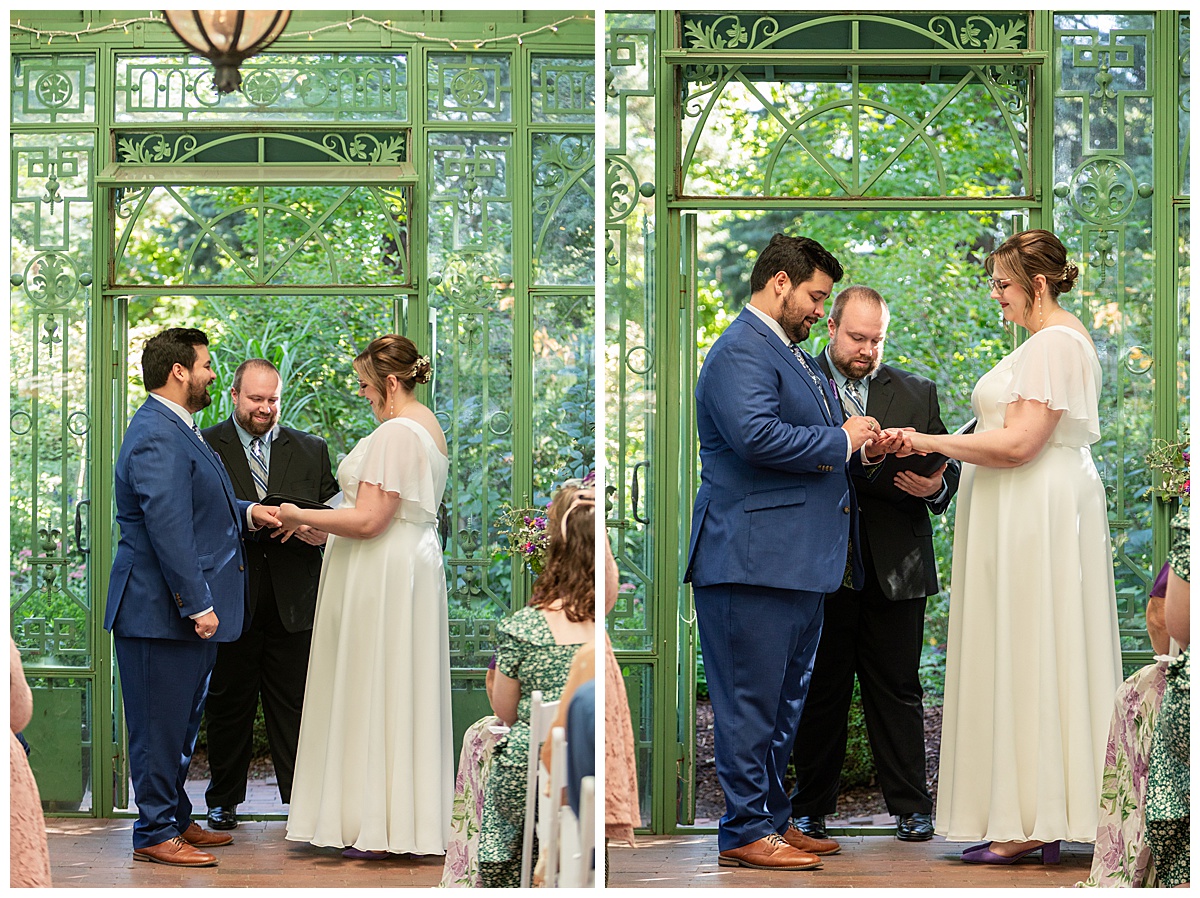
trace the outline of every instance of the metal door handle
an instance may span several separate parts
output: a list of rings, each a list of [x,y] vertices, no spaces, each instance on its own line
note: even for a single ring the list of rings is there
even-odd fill
[[[90,554],[90,547],[86,547],[81,544],[82,524],[82,518],[81,513],[82,507],[86,505],[90,507],[90,500],[82,500],[76,506],[74,526],[74,535],[76,548],[81,554],[86,555]]]
[[[639,468],[648,468],[651,462],[647,461],[642,461],[635,464],[632,473],[631,499],[632,517],[637,523],[644,524],[649,524],[649,520],[638,514],[638,507],[640,492],[638,474]]]

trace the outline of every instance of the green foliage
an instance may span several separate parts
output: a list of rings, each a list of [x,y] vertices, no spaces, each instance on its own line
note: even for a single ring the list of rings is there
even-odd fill
[[[848,732],[846,750],[841,776],[841,789],[870,785],[874,780],[876,772],[867,734],[865,720],[862,708],[860,686],[856,676],[847,722]]]

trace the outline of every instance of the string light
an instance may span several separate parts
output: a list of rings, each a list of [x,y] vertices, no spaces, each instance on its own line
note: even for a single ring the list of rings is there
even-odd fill
[[[560,26],[574,21],[595,22],[591,15],[584,13],[570,16],[528,31],[490,38],[446,38],[429,36],[422,32],[410,31],[394,26],[390,20],[381,21],[365,15],[358,15],[344,22],[335,23],[305,31],[286,30],[280,40],[306,37],[311,41],[315,36],[327,31],[344,27],[352,33],[354,24],[367,23],[388,32],[427,41],[443,43],[456,51],[462,45],[478,51],[488,45],[514,40],[522,47],[525,39],[547,31],[557,34]],[[78,44],[81,34],[93,35],[120,28],[127,35],[130,25],[153,23],[167,27],[163,18],[156,16],[147,16],[119,21],[93,27],[89,23],[83,30],[75,31],[44,29],[23,25],[19,19],[10,25],[11,30],[31,34],[38,40],[45,39],[48,47],[52,44],[53,38],[74,37]]]

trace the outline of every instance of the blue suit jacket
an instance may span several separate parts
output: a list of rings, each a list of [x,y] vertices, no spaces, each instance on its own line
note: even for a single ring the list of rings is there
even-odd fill
[[[212,642],[231,642],[241,635],[246,618],[247,574],[242,536],[249,502],[238,500],[220,458],[192,432],[176,413],[151,396],[131,419],[116,464],[114,495],[120,536],[110,579],[104,626],[118,636],[198,641],[190,615],[212,607],[220,622]]]
[[[766,324],[747,308],[719,337],[705,359],[696,387],[697,421],[700,442],[701,482],[694,504],[686,579],[698,586],[739,584],[824,593],[838,590],[845,572],[848,534],[857,532],[857,506],[846,460],[847,442],[832,389],[822,383],[828,410],[816,384],[790,350]],[[856,545],[854,555],[854,583],[862,586],[862,564]]]

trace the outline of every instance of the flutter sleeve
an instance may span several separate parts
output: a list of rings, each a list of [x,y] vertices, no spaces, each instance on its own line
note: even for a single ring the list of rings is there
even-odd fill
[[[512,679],[520,679],[519,670],[530,645],[520,634],[521,630],[518,622],[510,617],[498,622],[496,630],[496,667],[497,671]]]
[[[1061,327],[1053,327],[1036,334],[1023,344],[1010,369],[1010,381],[998,402],[1004,406],[1021,398],[1046,403],[1051,409],[1065,412],[1052,437],[1052,442],[1080,446],[1093,443],[1100,439],[1098,405],[1100,381],[1096,360],[1081,336]]]
[[[396,516],[412,521],[436,521],[441,497],[428,447],[423,437],[405,419],[393,419],[382,424],[368,439],[363,448],[362,456],[354,470],[340,472],[344,477],[343,488],[356,490],[359,483],[373,483],[388,492],[399,494],[402,500]]]

